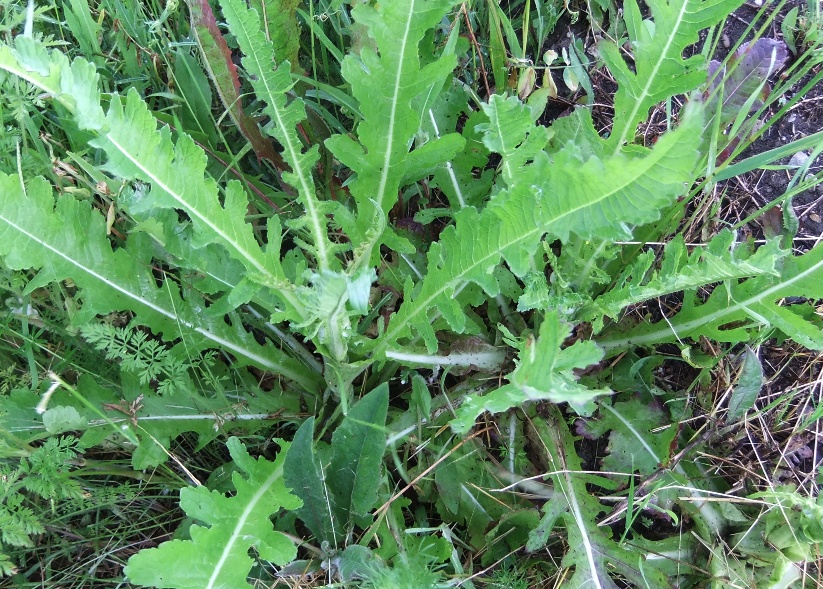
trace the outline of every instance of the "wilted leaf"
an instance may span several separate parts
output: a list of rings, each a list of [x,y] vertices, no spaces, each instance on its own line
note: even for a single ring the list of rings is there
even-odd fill
[[[764,384],[764,378],[762,366],[758,357],[747,345],[741,363],[739,377],[730,399],[727,420],[731,422],[738,420],[753,406]]]
[[[786,45],[782,41],[766,38],[761,39],[741,45],[725,67],[720,62],[712,60],[708,66],[709,91],[712,95],[707,107],[712,111],[717,111],[718,89],[722,83],[723,102],[721,110],[721,128],[734,121],[743,107],[749,102],[749,111],[758,110],[770,91],[767,81],[768,77],[782,68],[788,57]],[[750,103],[750,99],[755,93],[759,97]]]

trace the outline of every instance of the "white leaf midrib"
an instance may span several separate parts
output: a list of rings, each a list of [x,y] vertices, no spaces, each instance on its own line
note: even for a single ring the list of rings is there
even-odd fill
[[[254,362],[273,370],[280,370],[280,366],[270,360],[243,348],[203,328],[182,319],[176,314],[125,288],[103,275],[75,260],[59,249],[30,232],[7,217],[0,213],[0,220],[23,236],[33,241],[45,249],[52,255],[63,260],[107,287],[132,300],[158,314],[200,334],[215,343],[241,355]]]

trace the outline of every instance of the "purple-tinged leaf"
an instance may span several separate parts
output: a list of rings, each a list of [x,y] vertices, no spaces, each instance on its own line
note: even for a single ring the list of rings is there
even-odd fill
[[[191,28],[194,33],[207,70],[229,115],[246,139],[250,142],[258,160],[267,159],[279,170],[288,169],[282,158],[275,150],[270,141],[263,136],[256,122],[243,111],[240,95],[241,86],[236,66],[232,60],[231,51],[218,28],[214,14],[207,0],[185,0],[191,16]]]
[[[721,125],[725,126],[735,120],[740,111],[754,94],[760,95],[749,106],[750,112],[761,107],[771,90],[767,82],[768,77],[783,67],[788,57],[788,50],[783,42],[775,39],[761,38],[754,42],[741,45],[725,66],[714,60],[708,65],[709,93],[713,95],[709,102],[711,108],[716,109],[718,87],[723,83],[723,104],[721,110]]]

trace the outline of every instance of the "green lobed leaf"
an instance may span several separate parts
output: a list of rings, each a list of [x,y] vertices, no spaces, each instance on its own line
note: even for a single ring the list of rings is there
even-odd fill
[[[132,209],[137,213],[157,208],[172,208],[184,210],[192,221],[194,230],[194,246],[201,247],[211,243],[216,243],[226,248],[230,255],[244,264],[251,279],[277,291],[296,317],[301,317],[301,306],[294,296],[280,264],[279,240],[280,236],[277,225],[270,222],[269,248],[264,252],[256,240],[251,226],[245,222],[248,200],[240,182],[230,181],[226,187],[224,202],[221,207],[216,181],[205,177],[206,155],[188,135],[183,134],[173,145],[168,128],[156,131],[157,123],[137,92],[128,92],[124,105],[118,96],[113,95],[107,116],[108,132],[90,142],[93,146],[104,150],[108,158],[104,168],[123,179],[139,179],[151,183],[151,190],[133,203]]]
[[[593,342],[578,342],[568,348],[560,349],[563,342],[571,333],[570,327],[561,324],[556,311],[550,311],[544,318],[538,338],[529,338],[520,349],[518,365],[514,372],[507,377],[509,384],[494,390],[481,397],[470,395],[457,411],[456,417],[450,422],[454,432],[462,436],[473,426],[476,419],[483,411],[498,413],[520,406],[529,401],[548,400],[554,403],[567,402],[580,413],[587,413],[593,409],[592,400],[601,395],[612,393],[608,390],[593,390],[577,383],[572,370],[585,368],[598,362],[602,357],[602,353]]]
[[[445,135],[409,152],[410,145],[421,126],[421,120],[456,65],[455,56],[449,53],[421,67],[418,45],[427,31],[437,25],[456,0],[410,0],[406,2],[385,2],[374,5],[360,3],[351,11],[355,21],[366,26],[380,53],[365,45],[361,50],[359,58],[348,54],[342,63],[342,71],[360,105],[363,118],[357,129],[358,142],[345,135],[336,135],[327,140],[326,144],[336,157],[357,176],[347,185],[358,207],[356,226],[345,228],[355,246],[370,242],[369,233],[376,216],[384,219],[396,200],[401,184],[422,170],[432,170],[455,155],[464,145],[463,139],[457,134]],[[375,245],[371,245],[360,254],[371,260]]]
[[[249,9],[244,0],[221,0],[222,9],[230,30],[234,34],[243,53],[242,63],[250,75],[251,84],[258,98],[267,103],[263,110],[271,119],[273,124],[269,131],[284,148],[283,156],[292,171],[283,173],[283,179],[298,190],[298,198],[304,209],[304,215],[288,224],[294,230],[306,228],[311,236],[312,244],[310,251],[314,254],[320,272],[340,266],[334,257],[335,252],[343,250],[345,246],[332,244],[327,234],[328,217],[337,208],[336,203],[319,201],[316,197],[316,191],[312,171],[319,158],[319,149],[316,145],[305,151],[296,130],[297,126],[306,118],[305,106],[300,98],[293,98],[287,105],[287,94],[293,86],[288,61],[275,66],[275,52],[272,43],[267,40],[260,27],[260,17],[254,9]]]
[[[551,135],[549,129],[535,123],[542,112],[535,112],[527,105],[515,98],[503,99],[496,94],[483,109],[489,121],[476,126],[475,131],[483,134],[483,143],[489,150],[502,156],[503,160],[501,166],[503,179],[510,186],[516,183],[516,174],[529,162],[535,159],[546,146]]]
[[[477,131],[477,127],[488,119],[482,110],[472,110],[469,106],[470,90],[463,85],[453,80],[436,99],[427,115],[423,117],[423,128],[432,136],[437,138],[457,130],[458,123],[463,123],[461,134],[466,142],[464,148],[442,166],[436,169],[430,182],[430,186],[439,188],[448,198],[452,211],[468,205],[478,206],[483,203],[491,188],[495,170],[486,169],[489,154],[482,142],[482,134]],[[426,218],[434,209],[423,209],[415,214],[415,220],[425,225],[432,221]],[[478,169],[484,170],[478,176]]]
[[[638,257],[635,263],[624,270],[617,279],[613,288],[594,300],[592,304],[580,311],[578,318],[585,321],[595,321],[595,332],[599,331],[602,326],[602,315],[617,319],[621,311],[628,306],[669,294],[717,282],[766,275],[779,275],[778,263],[790,253],[780,248],[779,240],[772,240],[752,253],[749,245],[733,241],[735,237],[731,231],[723,230],[705,246],[697,247],[689,256],[682,236],[678,235],[666,244],[660,268],[653,272],[649,272],[654,255],[651,251]]]
[[[540,535],[547,538],[547,528],[559,521],[563,522],[568,535],[568,549],[561,562],[562,567],[572,570],[562,586],[577,588],[599,587],[603,589],[618,589],[614,575],[619,575],[636,586],[652,589],[668,589],[670,585],[666,576],[655,565],[648,553],[632,551],[630,544],[619,544],[611,538],[611,528],[597,526],[597,519],[604,509],[599,500],[588,491],[587,483],[599,484],[609,489],[609,484],[601,479],[586,474],[574,446],[574,441],[564,419],[556,407],[550,407],[547,415],[530,419],[532,441],[545,457],[555,491],[552,501],[566,505],[564,510],[557,506],[545,509]],[[534,536],[529,548],[537,550],[539,537]]]
[[[607,455],[602,459],[602,467],[605,472],[630,474],[637,472],[646,476],[653,474],[668,458],[671,444],[678,431],[662,404],[654,402],[650,403],[640,398],[635,397],[626,401],[620,401],[611,405],[601,402],[598,419],[588,419],[580,426],[593,437],[600,437],[608,431]]]
[[[101,106],[96,67],[88,61],[78,58],[70,63],[67,57],[59,51],[48,52],[44,46],[30,37],[20,35],[15,38],[14,48],[4,45],[0,47],[0,68],[21,78],[51,94],[75,115],[78,127],[82,130],[99,131],[105,126],[105,117]]]
[[[225,429],[238,428],[252,432],[270,423],[271,415],[285,410],[286,415],[297,413],[299,400],[290,395],[255,395],[247,391],[242,408],[225,400],[207,397],[199,391],[179,391],[172,402],[138,383],[133,375],[121,373],[122,380],[104,387],[91,376],[81,375],[75,387],[86,402],[62,388],[53,392],[47,412],[41,417],[36,409],[41,400],[40,396],[27,390],[17,390],[8,395],[0,396],[0,427],[30,444],[49,435],[49,424],[45,418],[53,409],[62,408],[62,413],[73,420],[65,423],[74,431],[82,433],[82,441],[87,448],[96,445],[123,429],[123,435],[136,438],[137,442],[131,457],[133,468],[138,471],[158,466],[168,460],[171,442],[184,432],[196,433],[199,448],[215,438]],[[79,421],[64,410],[76,411]],[[120,396],[114,391],[119,384]]]
[[[231,475],[236,492],[231,496],[199,486],[182,488],[180,505],[190,517],[206,525],[192,525],[190,529],[191,540],[174,540],[163,543],[157,548],[143,550],[130,558],[124,572],[130,582],[140,586],[187,589],[207,589],[253,587],[246,579],[254,563],[248,552],[253,546],[261,559],[283,566],[294,559],[297,553],[296,547],[288,537],[275,530],[269,518],[281,509],[295,510],[303,503],[286,488],[283,476],[283,467],[290,445],[278,439],[281,450],[273,463],[262,457],[253,459],[239,440],[233,437],[226,443],[238,470]]]
[[[802,256],[784,258],[780,276],[759,276],[741,282],[733,281],[716,287],[705,303],[698,299],[694,291],[686,291],[681,309],[677,314],[657,323],[646,323],[621,331],[615,328],[597,339],[598,344],[611,355],[632,346],[649,346],[670,341],[694,339],[704,336],[713,341],[736,343],[751,341],[754,334],[764,329],[776,328],[805,347],[818,350],[823,349],[823,332],[817,322],[805,318],[800,311],[809,305],[781,306],[781,300],[787,297],[823,298],[823,247],[818,246]]]
[[[631,158],[621,153],[602,159],[593,154],[582,160],[573,144],[551,155],[541,151],[536,154],[532,163],[517,169],[512,186],[500,194],[480,213],[472,207],[466,207],[455,215],[456,224],[442,231],[439,242],[432,244],[428,256],[428,274],[415,288],[409,281],[404,289],[404,301],[372,352],[379,358],[414,331],[423,338],[430,353],[438,348],[432,325],[436,317],[443,316],[453,331],[460,333],[466,328],[467,314],[455,296],[471,282],[480,285],[489,297],[499,294],[499,285],[491,271],[503,258],[515,275],[524,276],[530,269],[534,253],[544,237],[565,240],[571,232],[582,238],[615,239],[629,234],[629,223],[647,223],[657,218],[660,209],[682,193],[693,178],[701,125],[700,110],[693,104],[686,112],[680,127],[673,132],[663,135],[653,148]],[[525,136],[509,137],[508,144],[521,143]],[[520,118],[530,118],[529,110],[519,109]],[[505,101],[502,97],[493,96],[490,105]]]
[[[335,504],[345,517],[344,521],[355,522],[362,527],[369,525],[371,517],[367,514],[374,506],[382,479],[381,467],[386,445],[385,423],[387,414],[389,393],[388,383],[383,383],[358,401],[349,411],[343,421],[333,434],[331,448],[331,460],[327,473],[332,493],[336,498]]]
[[[237,181],[227,184],[224,202],[221,206],[217,183],[205,176],[206,155],[188,135],[182,134],[175,145],[167,127],[158,132],[156,121],[135,89],[131,89],[123,105],[119,95],[112,96],[107,116],[101,121],[96,72],[88,70],[91,66],[79,58],[69,67],[67,59],[58,51],[49,52],[31,40],[17,42],[15,56],[7,46],[0,47],[0,68],[19,76],[54,96],[75,115],[78,125],[98,132],[90,144],[105,151],[108,160],[105,168],[124,179],[137,179],[151,183],[152,189],[132,203],[135,213],[156,208],[174,208],[184,210],[194,224],[196,245],[216,243],[226,248],[230,255],[244,264],[251,279],[270,288],[276,293],[295,320],[303,317],[302,308],[285,276],[279,260],[280,231],[277,223],[269,223],[268,231],[269,247],[265,252],[256,241],[252,227],[244,222],[248,202],[242,187]],[[76,94],[65,91],[62,87],[70,83]]]
[[[528,540],[525,546],[527,552],[534,552],[539,550],[547,544],[551,533],[558,521],[561,515],[568,509],[568,505],[564,501],[548,500],[541,508],[542,515],[538,525],[530,530]]]
[[[499,488],[500,482],[491,471],[490,465],[482,459],[482,454],[468,444],[437,465],[434,474],[434,486],[431,490],[433,495],[430,500],[434,503],[442,521],[459,523],[466,526],[470,543],[478,549],[487,545],[487,533],[491,524],[510,511],[510,507],[485,490]]]
[[[57,405],[51,407],[43,413],[43,425],[50,434],[57,434],[69,431],[73,431],[85,429],[87,423],[75,408],[66,406]]]
[[[132,311],[135,315],[135,320],[168,340],[182,337],[193,352],[209,348],[218,348],[231,353],[241,365],[250,363],[286,376],[308,390],[316,390],[318,381],[299,364],[272,346],[261,346],[243,327],[238,317],[230,326],[220,317],[209,317],[200,312],[206,303],[192,292],[184,301],[177,286],[170,279],[159,286],[151,271],[149,253],[130,246],[113,251],[106,236],[105,219],[86,203],[62,196],[55,205],[50,185],[42,178],[33,178],[24,187],[18,177],[0,174],[0,255],[7,267],[15,269],[37,269],[40,273],[27,285],[29,291],[70,277],[79,289],[76,299],[78,307],[72,318],[74,325],[81,325],[97,315],[105,315],[113,311]]]
[[[618,84],[615,100],[615,116],[609,142],[613,150],[620,150],[626,141],[633,143],[637,124],[646,119],[651,108],[675,95],[691,92],[706,79],[705,58],[699,53],[683,59],[686,48],[698,42],[700,31],[719,23],[741,4],[743,0],[649,0],[647,4],[651,10],[652,20],[643,20],[637,0],[625,0],[623,13],[631,47],[631,64],[624,56],[621,49],[614,41],[604,41],[599,46],[599,52]]]

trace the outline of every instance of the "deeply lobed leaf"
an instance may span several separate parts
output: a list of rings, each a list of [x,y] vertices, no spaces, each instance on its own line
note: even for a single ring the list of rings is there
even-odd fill
[[[421,120],[455,66],[455,56],[449,52],[422,67],[418,46],[426,32],[441,20],[456,0],[411,0],[402,2],[384,2],[374,5],[360,3],[351,12],[357,22],[366,25],[377,47],[379,54],[370,47],[362,47],[359,58],[348,54],[342,63],[342,73],[360,104],[363,119],[358,126],[358,142],[345,135],[335,135],[325,143],[338,159],[351,169],[356,177],[348,186],[358,208],[356,224],[351,227],[344,227],[355,245],[371,244],[360,254],[370,260],[375,245],[369,233],[376,217],[384,218],[392,207],[403,182],[435,168],[455,155],[463,146],[462,138],[455,134],[445,135],[409,152],[410,145],[421,126]],[[393,247],[403,247],[395,237]]]
[[[296,509],[303,503],[286,488],[283,477],[283,465],[290,446],[287,442],[278,441],[282,449],[273,463],[261,457],[254,460],[237,438],[230,438],[226,444],[238,470],[231,476],[237,493],[230,497],[202,486],[182,488],[180,505],[188,515],[207,526],[195,524],[190,527],[191,540],[174,540],[162,543],[158,548],[144,550],[131,557],[124,571],[130,582],[142,586],[185,589],[207,589],[253,587],[246,579],[254,562],[247,552],[253,546],[261,558],[273,563],[283,565],[293,560],[297,553],[296,548],[289,538],[274,529],[269,518],[281,508]]]
[[[572,370],[585,368],[600,361],[603,354],[593,342],[580,342],[561,350],[562,343],[572,333],[568,327],[561,325],[557,312],[549,312],[543,321],[538,338],[530,337],[520,349],[518,365],[514,372],[507,377],[509,384],[494,390],[481,397],[470,396],[459,408],[455,419],[450,422],[456,434],[464,435],[470,430],[478,416],[484,411],[499,413],[518,407],[529,401],[547,400],[553,403],[568,403],[580,414],[589,414],[593,408],[592,400],[600,395],[611,394],[610,390],[594,390],[578,384]]]
[[[18,269],[38,269],[39,273],[27,286],[30,291],[53,282],[70,278],[79,290],[77,311],[72,318],[76,325],[81,325],[97,315],[105,315],[114,311],[132,311],[135,315],[135,320],[168,340],[183,338],[193,352],[209,348],[218,348],[231,352],[241,364],[249,363],[284,375],[312,391],[318,385],[299,364],[272,346],[260,346],[237,319],[231,327],[220,317],[211,317],[201,312],[206,303],[192,292],[184,301],[176,284],[169,280],[159,286],[151,272],[150,251],[128,248],[113,251],[106,237],[105,219],[87,204],[64,196],[55,204],[50,186],[41,178],[36,178],[23,185],[17,177],[2,174],[0,181],[0,255],[7,267]]]
[[[550,407],[548,416],[530,420],[532,442],[545,457],[556,495],[544,508],[543,522],[532,534],[529,543],[532,550],[542,547],[555,524],[562,521],[568,534],[568,549],[561,562],[563,568],[572,569],[564,585],[573,588],[596,587],[607,589],[617,589],[615,573],[636,585],[656,589],[665,589],[671,586],[655,561],[641,551],[632,550],[630,543],[620,544],[611,538],[611,530],[608,526],[599,527],[596,522],[603,508],[598,499],[588,492],[587,483],[598,484],[609,489],[609,483],[586,474],[574,448],[574,442],[565,421],[556,407]]]
[[[185,211],[195,227],[195,245],[204,246],[209,243],[216,243],[226,248],[230,255],[244,264],[251,279],[270,288],[278,295],[292,319],[302,319],[303,310],[284,274],[279,258],[280,231],[277,223],[269,223],[269,248],[265,252],[255,239],[251,225],[245,224],[246,196],[239,183],[230,181],[226,190],[225,203],[221,205],[216,182],[205,176],[206,156],[188,135],[182,134],[175,145],[167,128],[157,131],[157,122],[134,88],[129,92],[124,105],[118,95],[112,96],[110,107],[104,119],[100,119],[98,76],[84,60],[77,58],[70,68],[66,58],[58,51],[47,52],[42,46],[27,38],[20,36],[15,54],[7,47],[0,48],[0,68],[19,76],[52,95],[73,113],[79,127],[97,131],[97,137],[91,140],[90,144],[103,150],[108,158],[106,168],[122,178],[129,180],[138,179],[151,183],[152,188],[133,204],[136,213],[156,208],[173,208]],[[70,94],[63,88],[69,83],[77,94]]]
[[[803,256],[785,258],[779,276],[763,275],[740,282],[732,281],[716,287],[706,302],[701,302],[694,291],[686,292],[682,306],[678,313],[660,322],[639,325],[621,332],[616,330],[597,339],[598,343],[612,354],[629,346],[647,346],[665,342],[675,338],[682,340],[703,336],[715,341],[737,343],[750,341],[754,333],[764,329],[776,328],[805,347],[818,350],[823,349],[823,335],[818,320],[804,317],[803,310],[809,305],[783,306],[780,302],[786,297],[823,298],[823,247],[818,246]]]
[[[705,246],[696,248],[692,254],[688,255],[682,236],[677,236],[667,244],[660,269],[650,274],[649,270],[653,257],[651,252],[640,256],[633,265],[625,269],[617,279],[615,286],[578,314],[581,320],[595,321],[595,331],[599,331],[602,326],[602,315],[615,319],[625,307],[655,298],[717,282],[763,275],[779,275],[779,261],[790,253],[780,248],[779,240],[772,240],[752,254],[745,244],[733,243],[734,235],[731,231],[723,231]]]
[[[613,150],[620,150],[626,141],[632,144],[638,123],[646,119],[651,108],[675,95],[692,91],[705,80],[705,59],[700,53],[684,59],[683,55],[687,48],[698,41],[700,30],[716,25],[741,4],[743,0],[651,0],[647,2],[653,16],[652,20],[643,20],[637,0],[627,0],[624,4],[624,17],[630,40],[633,63],[627,61],[616,43],[607,40],[599,45],[599,52],[618,84],[615,100],[615,116],[609,142]]]
[[[299,98],[293,98],[287,105],[287,93],[293,86],[289,62],[284,62],[275,67],[274,46],[266,38],[260,27],[260,17],[254,9],[249,9],[244,0],[220,0],[224,15],[244,54],[242,62],[250,75],[251,83],[258,97],[266,103],[264,111],[273,121],[269,131],[284,148],[283,157],[292,170],[283,174],[283,179],[298,190],[299,202],[303,205],[304,213],[298,220],[289,224],[295,230],[307,228],[312,240],[311,250],[321,271],[332,269],[339,265],[334,257],[335,252],[342,250],[343,246],[332,244],[327,235],[327,218],[336,208],[335,203],[319,201],[316,197],[316,190],[312,173],[319,158],[319,149],[316,144],[304,152],[296,127],[307,117],[303,101]]]
[[[688,109],[679,129],[662,137],[652,149],[632,158],[619,154],[602,159],[594,155],[581,160],[576,146],[570,145],[551,156],[544,152],[537,152],[532,163],[518,169],[508,190],[501,193],[480,213],[470,206],[456,214],[455,225],[446,229],[429,251],[428,273],[417,287],[407,284],[404,293],[404,303],[392,318],[374,352],[378,357],[414,331],[423,338],[430,352],[438,348],[432,323],[441,315],[452,329],[460,334],[465,328],[467,315],[455,297],[470,281],[480,285],[489,297],[499,293],[499,285],[491,270],[503,259],[517,276],[523,276],[530,268],[530,261],[543,237],[565,240],[572,233],[582,238],[618,238],[629,234],[628,224],[649,222],[657,217],[659,209],[681,194],[693,177],[701,122],[699,108]],[[507,141],[513,145],[521,143],[525,137],[512,136]],[[503,98],[493,97],[491,103],[504,102]],[[530,117],[524,109],[519,116]],[[508,133],[506,128],[494,131]]]

